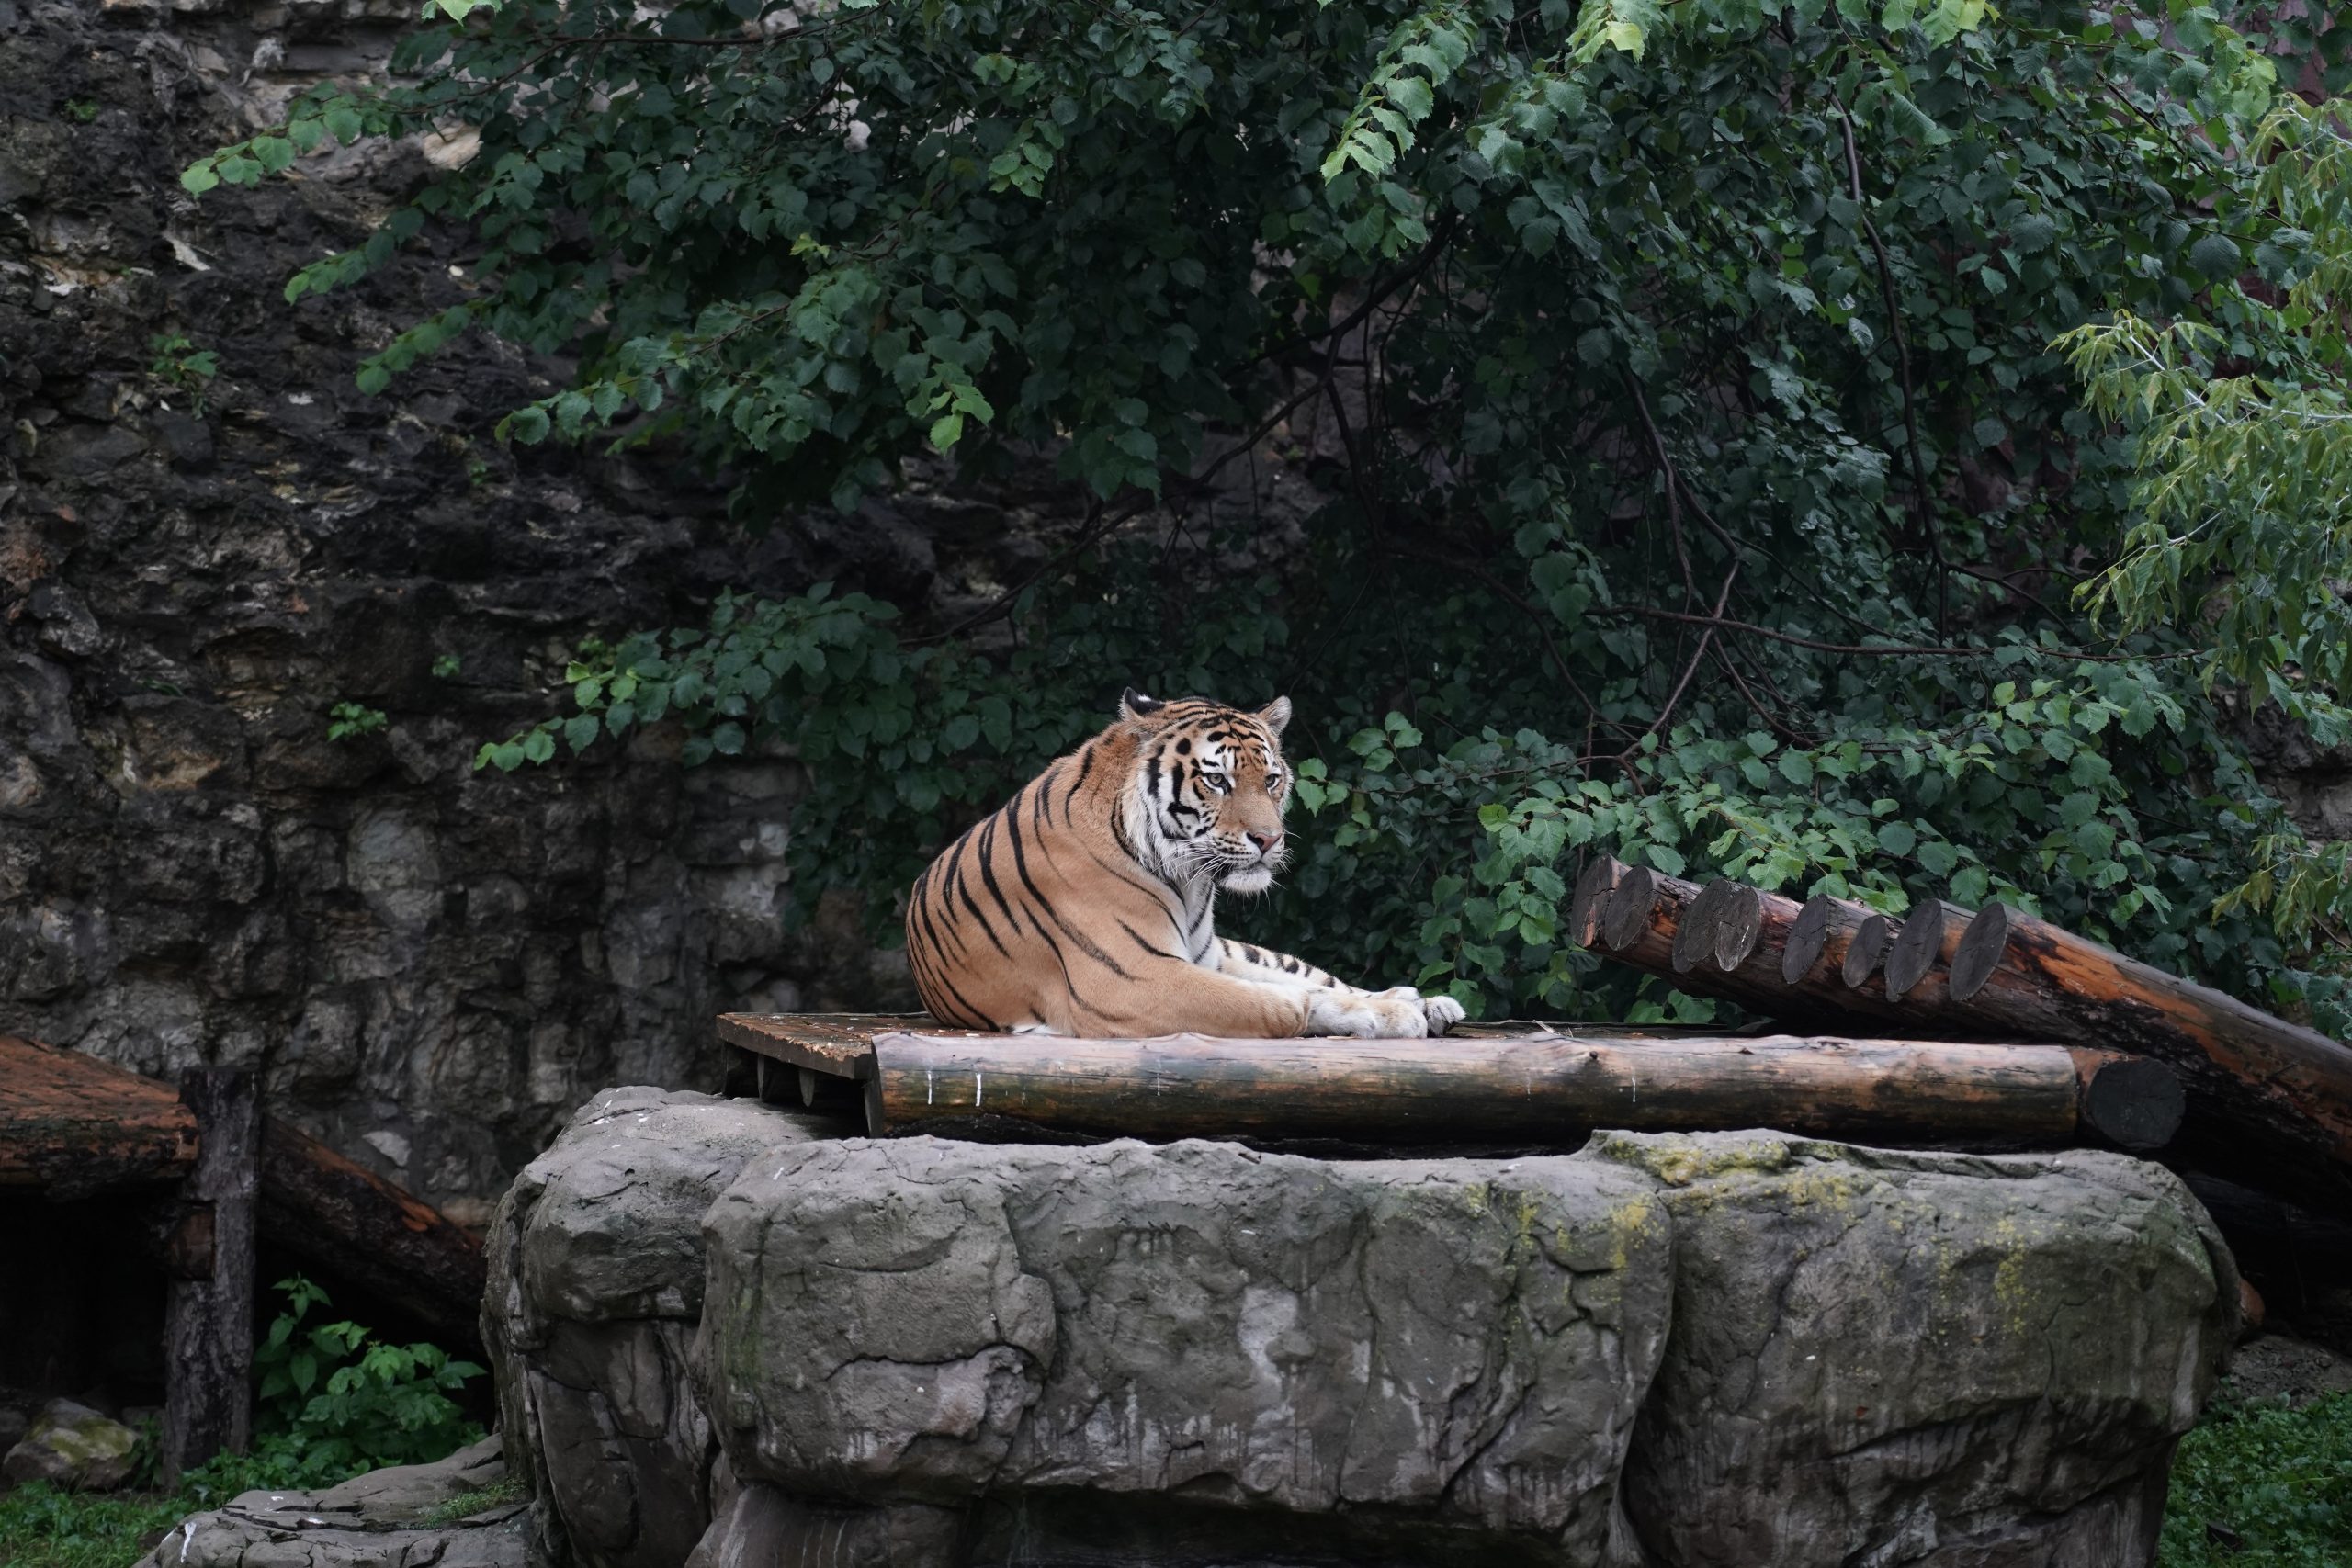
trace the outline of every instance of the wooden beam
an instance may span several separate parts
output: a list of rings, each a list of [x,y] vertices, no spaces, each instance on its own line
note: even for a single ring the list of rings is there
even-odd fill
[[[1330,1138],[1366,1143],[1570,1145],[1593,1129],[1697,1130],[1760,1127],[1856,1139],[2015,1147],[2132,1140],[2152,1148],[2178,1119],[2178,1086],[2163,1068],[2116,1055],[2059,1048],[1814,1038],[1587,1038],[1553,1041],[1214,1040],[1192,1035],[1141,1041],[889,1033],[876,1041],[876,1075],[865,1085],[869,1130],[880,1134],[957,1129],[989,1121],[1098,1136]]]
[[[2299,1169],[2324,1187],[2329,1206],[2340,1213],[2352,1203],[2352,1050],[2317,1032],[1997,903],[1980,911],[1966,930],[1950,968],[1949,989],[1952,1011],[2019,1032],[2136,1052],[2165,1062],[2179,1072],[2194,1103],[2190,1127],[2220,1160],[2213,1168],[2240,1180],[2271,1166],[2271,1184]]]
[[[198,1159],[198,1125],[195,1114],[171,1087],[87,1055],[0,1035],[0,1185],[40,1187],[60,1200],[127,1186],[179,1181]]]
[[[355,1163],[288,1123],[269,1118],[261,1134],[261,1217],[271,1240],[321,1269],[348,1280],[429,1325],[438,1340],[453,1349],[480,1350],[480,1308],[487,1273],[481,1242],[435,1209]]]
[[[167,1489],[175,1486],[181,1474],[224,1450],[243,1452],[249,1441],[261,1123],[256,1079],[250,1070],[220,1067],[191,1068],[179,1091],[198,1127],[200,1149],[183,1194],[188,1207],[209,1213],[210,1260],[201,1278],[175,1278],[168,1285],[165,1334],[166,1396],[160,1444],[161,1480]],[[200,1234],[202,1225],[189,1225],[186,1235]]]

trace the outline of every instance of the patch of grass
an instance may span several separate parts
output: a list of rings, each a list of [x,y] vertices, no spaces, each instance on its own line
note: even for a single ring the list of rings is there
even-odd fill
[[[218,1507],[238,1494],[257,1489],[282,1490],[322,1483],[303,1477],[300,1466],[286,1457],[223,1455],[184,1475],[176,1492],[74,1493],[34,1481],[0,1495],[0,1564],[9,1568],[130,1568],[143,1553],[142,1540],[177,1525],[187,1516]]]
[[[423,1513],[416,1521],[420,1528],[433,1529],[453,1524],[492,1508],[523,1500],[525,1493],[520,1478],[510,1474],[481,1487],[454,1496]]]
[[[2332,1395],[2298,1410],[2274,1405],[2223,1407],[2185,1438],[2176,1458],[2158,1557],[2158,1568],[2342,1568],[2352,1563],[2352,1393]]]
[[[36,1481],[0,1496],[0,1561],[14,1568],[128,1568],[142,1555],[144,1539],[173,1526],[189,1508],[178,1495],[67,1493]]]

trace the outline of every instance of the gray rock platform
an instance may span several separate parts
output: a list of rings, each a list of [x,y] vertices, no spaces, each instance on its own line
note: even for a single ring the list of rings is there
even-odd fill
[[[434,1464],[379,1470],[320,1492],[246,1492],[217,1510],[190,1517],[166,1535],[138,1568],[532,1568],[531,1540],[523,1505],[499,1485],[507,1475],[500,1439],[494,1436]]]
[[[1599,1136],[1579,1155],[1503,1159],[1321,1161],[1209,1143],[1056,1147],[826,1137],[819,1124],[750,1103],[624,1089],[602,1096],[517,1182],[494,1226],[487,1321],[514,1462],[534,1476],[539,1550],[586,1568],[752,1568],[756,1565],[1478,1563],[1686,1568],[2126,1568],[2150,1560],[2171,1448],[2208,1398],[2235,1329],[2235,1270],[2202,1208],[2162,1168],[2105,1153],[1996,1157],[1885,1152],[1768,1134]]]

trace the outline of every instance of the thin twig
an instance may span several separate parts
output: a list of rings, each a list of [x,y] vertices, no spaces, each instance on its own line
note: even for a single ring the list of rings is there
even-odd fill
[[[1735,559],[1724,581],[1712,615],[1704,621],[1697,649],[1669,694],[1664,705],[1651,723],[1619,757],[1620,765],[1630,771],[1630,763],[1643,739],[1664,731],[1681,698],[1704,660],[1740,570],[1739,562]],[[1678,615],[1669,618],[1685,619]]]
[[[1937,630],[1944,633],[1949,622],[1948,568],[1935,520],[1917,420],[1914,381],[1889,255],[1867,209],[1852,119],[1840,97],[1834,92],[1830,95],[1839,115],[1849,174],[1850,190],[1865,233],[1875,254],[1880,286],[1897,356],[1906,441],[1912,471],[1915,515],[1936,570]]]

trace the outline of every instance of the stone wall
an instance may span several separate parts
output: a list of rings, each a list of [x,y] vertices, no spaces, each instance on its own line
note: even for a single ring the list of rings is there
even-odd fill
[[[684,619],[723,587],[786,592],[834,574],[920,597],[933,581],[929,543],[899,513],[812,522],[749,545],[709,484],[656,463],[499,449],[489,424],[547,383],[546,367],[473,343],[369,399],[352,386],[355,360],[421,304],[458,297],[442,252],[383,282],[289,310],[279,290],[298,265],[351,242],[426,169],[416,149],[328,154],[260,190],[186,197],[176,173],[322,73],[371,70],[413,4],[0,4],[0,1027],[169,1077],[198,1062],[256,1065],[277,1110],[471,1221],[588,1093],[614,1081],[708,1082],[717,1072],[707,1020],[722,1008],[873,1005],[900,994],[844,904],[788,935],[781,905],[797,765],[780,756],[686,772],[666,763],[659,733],[635,750],[510,779],[469,771],[473,748],[557,709],[561,654],[582,636]],[[156,333],[180,334],[220,359],[201,397],[154,370]],[[388,714],[380,733],[331,743],[328,709],[348,700]]]

